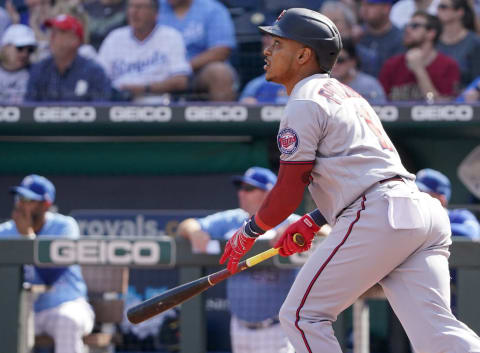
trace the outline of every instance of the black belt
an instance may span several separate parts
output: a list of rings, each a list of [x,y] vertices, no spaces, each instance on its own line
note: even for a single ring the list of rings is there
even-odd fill
[[[248,329],[253,330],[267,328],[276,324],[280,323],[278,317],[274,317],[276,318],[271,318],[258,322],[250,322],[238,319],[237,317],[237,320],[240,325]]]
[[[404,182],[404,179],[399,175],[395,175],[395,176],[385,179],[379,181],[380,185],[381,184],[392,181],[400,181]]]

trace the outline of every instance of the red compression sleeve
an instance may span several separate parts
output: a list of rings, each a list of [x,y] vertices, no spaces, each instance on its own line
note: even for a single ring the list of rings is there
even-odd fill
[[[310,183],[310,175],[313,168],[314,162],[310,162],[281,162],[279,171],[278,180],[273,188],[267,196],[259,210],[255,216],[255,223],[265,231],[278,225],[295,211],[301,203],[303,196],[305,187]]]

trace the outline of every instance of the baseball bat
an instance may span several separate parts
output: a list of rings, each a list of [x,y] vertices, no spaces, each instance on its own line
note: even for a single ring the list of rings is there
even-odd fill
[[[166,311],[180,304],[212,287],[233,275],[228,269],[224,269],[211,274],[190,282],[183,284],[142,302],[128,309],[127,314],[127,318],[131,323],[138,324]],[[279,248],[271,248],[247,259],[239,263],[237,273],[245,270],[278,254]],[[293,237],[294,242],[299,246],[303,246],[305,242],[303,236],[299,233],[295,233]]]

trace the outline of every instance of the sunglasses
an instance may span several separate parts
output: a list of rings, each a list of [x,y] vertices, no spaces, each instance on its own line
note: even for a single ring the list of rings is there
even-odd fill
[[[427,24],[415,22],[411,22],[413,23],[409,23],[405,26],[412,29],[416,29],[422,27],[427,29],[430,27]]]
[[[27,50],[30,54],[34,52],[35,51],[35,47],[33,46],[16,46],[17,51],[21,52],[22,51]]]
[[[237,190],[241,190],[243,191],[250,192],[258,189],[258,188],[252,185],[248,184],[242,184],[237,187]]]
[[[439,4],[437,8],[443,10],[450,9],[454,8],[454,6],[446,4]]]

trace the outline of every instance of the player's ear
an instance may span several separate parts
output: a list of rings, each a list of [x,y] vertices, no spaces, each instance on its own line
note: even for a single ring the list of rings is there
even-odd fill
[[[313,54],[311,49],[307,47],[304,47],[300,49],[297,56],[297,59],[301,65],[307,62],[308,60],[312,55]]]

